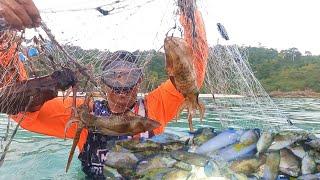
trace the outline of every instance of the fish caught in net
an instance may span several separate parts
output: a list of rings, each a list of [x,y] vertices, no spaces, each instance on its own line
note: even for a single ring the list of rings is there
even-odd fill
[[[143,73],[143,78],[138,91],[139,98],[156,88],[168,79],[170,75],[165,72],[165,48],[163,48],[164,39],[171,36],[181,38],[189,45],[193,55],[193,69],[207,69],[195,75],[195,79],[204,79],[204,82],[198,81],[192,83],[197,87],[204,86],[194,94],[204,93],[214,95],[207,101],[214,102],[212,106],[204,105],[206,109],[212,110],[218,113],[222,128],[232,127],[239,128],[252,128],[271,129],[277,131],[281,129],[295,129],[291,122],[277,107],[256,78],[246,57],[246,52],[235,45],[215,45],[208,48],[208,44],[212,44],[212,39],[206,39],[206,33],[212,33],[205,28],[206,21],[202,22],[200,10],[207,8],[199,2],[199,8],[193,0],[183,0],[162,2],[154,0],[127,0],[111,1],[107,3],[96,0],[73,4],[70,9],[66,9],[67,5],[54,7],[49,7],[39,2],[39,6],[43,22],[39,28],[22,31],[7,30],[1,34],[0,58],[1,56],[0,69],[1,107],[5,106],[7,114],[14,114],[25,111],[37,111],[46,101],[54,98],[59,95],[66,99],[72,97],[72,116],[68,122],[72,123],[79,115],[76,105],[78,96],[82,96],[86,93],[92,93],[95,98],[105,98],[103,78],[106,74],[113,73],[112,62],[122,59],[136,63],[138,67]],[[20,101],[9,101],[13,96],[21,95]],[[124,50],[131,52],[131,57],[120,52]],[[187,123],[186,113],[182,115],[181,120]],[[214,94],[222,94],[227,96],[218,99]],[[208,113],[202,112],[205,123]],[[196,115],[192,118],[196,121],[202,117]],[[240,114],[243,109],[249,110],[244,115]],[[6,132],[0,132],[1,136],[5,137]],[[201,110],[199,103],[196,109]],[[28,89],[21,94],[23,88]],[[26,80],[37,82],[33,84]]]

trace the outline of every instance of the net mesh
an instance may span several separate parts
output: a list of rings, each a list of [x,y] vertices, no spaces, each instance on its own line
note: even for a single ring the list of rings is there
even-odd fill
[[[2,42],[6,42],[1,45],[1,51],[2,59],[9,57],[8,62],[1,62],[1,72],[0,83],[2,88],[9,87],[1,96],[6,97],[8,91],[13,91],[10,86],[26,78],[34,78],[52,74],[56,70],[67,68],[77,72],[79,83],[78,92],[101,92],[102,85],[100,79],[105,72],[101,68],[104,64],[106,59],[114,52],[120,50],[127,50],[134,54],[139,68],[143,69],[144,79],[139,89],[139,93],[146,93],[157,87],[169,77],[162,71],[165,67],[163,47],[163,40],[167,35],[182,37],[185,30],[179,22],[178,2],[154,0],[131,0],[105,1],[100,0],[90,1],[86,0],[65,2],[61,1],[50,1],[45,4],[37,2],[44,22],[40,28],[18,32],[7,30],[1,37]],[[207,109],[212,109],[218,113],[218,118],[224,128],[228,127],[245,128],[256,128],[277,130],[282,129],[292,129],[296,127],[288,125],[288,119],[276,106],[255,77],[248,61],[246,51],[234,45],[223,45],[219,44],[210,48],[204,85],[200,92],[227,95],[222,98],[218,95],[206,101],[214,102],[212,106],[206,106]],[[208,15],[206,3],[199,1],[198,7],[204,15]],[[4,101],[0,102],[0,106],[9,106],[17,102],[7,102],[3,97]],[[23,64],[26,71],[21,70],[19,64]],[[213,32],[207,31],[209,38]],[[209,44],[213,44],[212,39],[208,39]],[[196,7],[184,7],[188,10]],[[193,24],[192,28],[196,28],[197,24]],[[196,36],[192,29],[192,36]]]
[[[257,128],[271,130],[277,130],[294,129],[298,130],[286,116],[278,108],[259,82],[254,75],[252,70],[250,67],[245,49],[241,49],[236,45],[217,45],[211,49],[209,58],[205,83],[206,88],[213,94],[232,95],[225,98],[215,98],[215,107],[217,111],[221,111],[220,116],[220,120],[224,127],[232,127],[239,128],[243,127],[252,128]],[[229,113],[230,111],[234,113]]]

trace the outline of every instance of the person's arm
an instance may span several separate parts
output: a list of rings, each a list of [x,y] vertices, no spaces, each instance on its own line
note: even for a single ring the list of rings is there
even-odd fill
[[[176,115],[179,107],[185,99],[182,94],[178,92],[169,79],[167,81],[151,92],[145,97],[148,116],[150,118],[158,121],[162,124],[160,127],[154,130],[155,134],[159,134],[163,132],[165,127]],[[204,81],[206,65],[208,56],[208,45],[207,43],[205,29],[201,14],[197,9],[195,12],[196,38],[192,38],[192,26],[191,21],[188,21],[187,17],[182,13],[180,20],[181,23],[184,28],[184,38],[189,45],[193,46],[194,60],[193,60],[195,67],[197,77],[197,85],[200,89]]]
[[[183,95],[179,92],[176,89],[169,79],[167,81],[162,84],[157,88],[148,94],[145,98],[145,103],[147,111],[148,118],[158,121],[161,125],[160,127],[153,130],[155,134],[159,134],[163,132],[165,127],[168,123],[170,121],[175,117],[178,110],[178,107],[183,103],[184,99]]]
[[[71,115],[72,98],[67,98],[63,101],[62,97],[57,98],[53,99],[46,102],[42,105],[39,111],[33,112],[27,112],[21,124],[21,127],[29,131],[59,138],[65,138],[65,132],[64,134],[66,123],[69,119]],[[82,150],[84,144],[86,140],[87,134],[87,130],[84,130],[81,134],[79,143],[78,144],[79,149]],[[73,138],[75,134],[76,130],[76,124],[71,125],[66,134],[66,138]],[[17,115],[11,116],[11,118],[17,122],[23,117],[23,112]],[[77,106],[81,105],[84,101],[84,99],[77,98]]]
[[[60,138],[64,138],[65,133],[64,132],[66,123],[69,119],[71,115],[72,98],[68,98],[64,101],[60,98],[55,98],[48,101],[46,100],[53,98],[50,94],[49,97],[44,97],[44,105],[40,100],[40,106],[38,110],[33,112],[20,113],[16,115],[9,116],[14,120],[18,122],[23,118],[21,125],[23,128],[33,132]],[[15,30],[20,30],[25,28],[36,27],[40,25],[41,19],[39,12],[32,0],[0,0],[0,17],[1,27],[6,26],[14,31]],[[8,68],[10,64],[18,64],[18,66],[5,74],[5,79],[0,84],[0,90],[2,90],[9,86],[15,86],[15,83],[23,81],[27,79],[27,74],[22,63],[18,59],[16,49],[17,49],[16,44],[12,44],[6,51],[0,51],[0,66],[4,69]],[[76,126],[74,123],[66,133],[66,138],[73,138],[76,130]],[[78,146],[81,150],[86,140],[87,132],[86,130],[82,132]],[[5,40],[3,38],[0,45],[1,49],[7,45]],[[0,37],[5,38],[4,33],[3,29],[0,29]],[[77,99],[77,106],[83,103],[83,99]],[[7,108],[5,110],[2,108],[3,111],[12,111]]]

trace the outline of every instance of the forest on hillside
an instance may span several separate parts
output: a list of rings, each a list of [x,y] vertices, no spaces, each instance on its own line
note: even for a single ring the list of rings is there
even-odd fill
[[[316,92],[320,92],[320,56],[313,56],[310,52],[306,51],[304,55],[296,48],[292,48],[278,52],[277,50],[268,48],[258,47],[245,47],[248,51],[248,59],[253,70],[255,75],[262,84],[265,89],[269,92],[274,91],[281,91],[285,92],[296,91],[301,91],[310,90]]]
[[[302,53],[296,48],[292,48],[284,50],[278,51],[272,48],[258,47],[240,47],[241,52],[244,52],[255,75],[267,92],[279,91],[283,92],[300,91],[306,91],[320,92],[320,56],[316,56],[307,51]],[[146,51],[134,51],[133,54],[139,56],[139,66],[146,65],[144,71],[146,74],[142,88],[148,91],[158,86],[168,78],[165,69],[165,61],[163,52],[152,50]],[[98,70],[99,63],[96,63],[106,58],[110,51],[103,51],[95,49],[89,50],[84,50],[79,47],[78,46],[64,46],[70,51],[72,55],[85,64],[95,64],[95,69]]]
[[[267,92],[278,91],[286,92],[295,91],[301,91],[310,90],[316,92],[320,92],[320,56],[314,56],[308,51],[303,54],[296,48],[292,48],[278,52],[276,49],[260,47],[241,47],[241,50],[246,53],[246,56],[255,75]],[[164,68],[164,57],[163,53],[153,51],[154,55],[148,69],[151,75],[149,81],[158,84],[167,78]]]

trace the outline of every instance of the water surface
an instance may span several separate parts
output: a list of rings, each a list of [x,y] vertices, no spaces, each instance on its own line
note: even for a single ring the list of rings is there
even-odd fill
[[[64,171],[72,140],[64,140],[40,135],[20,129],[11,145],[5,161],[3,165],[0,169],[0,179],[83,179],[84,175],[81,170],[80,162],[75,155],[67,175]],[[275,102],[284,113],[296,126],[316,133],[320,133],[320,100],[308,98],[279,98],[274,100]],[[237,127],[259,125],[259,123],[254,111],[251,107],[240,103],[231,103],[235,105],[217,109],[212,99],[203,99],[207,109],[204,120],[202,125],[196,117],[194,121],[194,127],[210,126],[219,129],[223,128],[220,122],[219,118],[232,117],[227,124],[232,125]],[[177,121],[171,122],[165,131],[176,131],[188,132],[188,126],[185,113],[183,113],[182,118]],[[7,124],[7,117],[2,115],[0,118],[0,137],[4,136]],[[268,120],[268,118],[262,117],[264,121]],[[16,125],[10,125],[12,130]],[[2,142],[2,147],[6,144]],[[3,152],[3,147],[0,151]],[[236,102],[240,100],[233,100]],[[224,113],[217,113],[219,111]],[[250,118],[255,120],[250,120]]]

